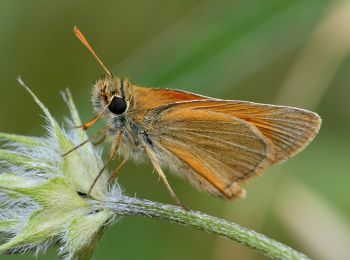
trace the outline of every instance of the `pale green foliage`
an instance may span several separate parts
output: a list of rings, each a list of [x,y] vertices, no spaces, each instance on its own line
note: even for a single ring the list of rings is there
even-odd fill
[[[90,198],[82,198],[77,192],[86,193],[97,173],[102,166],[102,160],[100,156],[93,148],[91,144],[87,144],[63,158],[61,154],[88,138],[84,131],[72,128],[67,132],[61,128],[46,108],[32,92],[19,80],[21,84],[28,90],[44,113],[48,123],[46,127],[49,133],[48,137],[42,138],[22,136],[0,133],[0,138],[6,143],[7,149],[0,149],[1,170],[0,175],[0,233],[3,239],[0,248],[0,254],[7,253],[20,253],[32,250],[37,254],[45,250],[51,245],[56,243],[60,244],[59,253],[63,255],[68,259],[86,259],[90,258],[106,225],[112,223],[115,215],[111,210],[100,208],[99,202],[106,201],[110,198],[121,195],[118,185],[108,189],[107,180],[107,172],[105,172],[96,184]],[[81,123],[69,92],[64,95],[70,111],[72,119],[71,125]]]

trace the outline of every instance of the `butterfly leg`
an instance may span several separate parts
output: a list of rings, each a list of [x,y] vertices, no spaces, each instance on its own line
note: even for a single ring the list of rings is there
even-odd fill
[[[87,143],[88,142],[93,140],[106,131],[112,127],[109,126],[107,126],[103,128],[97,132],[91,137],[87,139],[78,145],[74,147],[70,150],[66,152],[63,155],[62,153],[62,157],[64,157],[71,153],[72,152],[76,150]]]
[[[87,194],[90,195],[90,194],[92,190],[99,178],[102,174],[109,163],[109,162],[113,160],[117,152],[122,139],[123,134],[124,132],[122,128],[118,135],[117,134],[111,150],[110,154],[108,158],[105,162],[103,166],[100,170],[96,177],[91,185]]]
[[[147,155],[151,161],[160,178],[161,178],[164,183],[170,194],[180,207],[181,206],[183,209],[188,210],[189,210],[179,199],[173,190],[168,181],[165,174],[164,173],[161,168],[158,161],[155,156],[153,152],[149,148],[145,147],[145,150]]]
[[[102,112],[86,123],[82,125],[76,126],[73,128],[83,128],[81,129],[86,130],[92,126],[102,117],[104,113]]]
[[[105,140],[107,136],[106,133],[103,137],[102,135],[102,138],[99,140],[95,142],[93,142],[93,145],[96,146],[100,144],[105,141]]]
[[[127,158],[124,158],[117,168],[116,168],[110,176],[108,180],[110,182],[112,182],[118,175],[118,173],[119,171],[126,162],[127,160]]]

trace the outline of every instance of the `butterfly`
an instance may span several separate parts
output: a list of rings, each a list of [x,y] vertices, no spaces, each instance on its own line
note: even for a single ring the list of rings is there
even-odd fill
[[[92,92],[92,104],[97,114],[95,118],[80,127],[85,130],[92,126],[99,120],[105,118],[106,126],[94,135],[90,140],[104,133],[114,139],[110,154],[105,164],[90,187],[89,194],[97,180],[109,162],[119,153],[123,159],[118,169],[130,158],[139,159],[146,155],[152,163],[156,171],[164,182],[172,197],[176,200],[178,204],[183,205],[178,198],[169,183],[163,170],[165,166],[179,174],[197,188],[212,195],[232,199],[245,196],[245,191],[241,186],[255,176],[260,175],[271,165],[282,162],[304,149],[314,138],[318,132],[321,124],[321,119],[316,113],[306,110],[294,107],[255,103],[246,101],[217,99],[179,90],[142,87],[131,83],[129,80],[114,76],[100,60],[79,29],[75,27],[75,34],[90,51],[107,74],[95,82]],[[65,153],[67,155],[84,144],[82,144]],[[115,178],[117,171],[111,175],[110,180]]]

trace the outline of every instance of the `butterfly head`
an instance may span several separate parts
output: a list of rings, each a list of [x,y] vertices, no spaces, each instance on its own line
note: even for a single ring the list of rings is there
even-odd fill
[[[107,75],[96,81],[93,87],[92,94],[92,102],[96,112],[99,113],[106,111],[110,117],[116,117],[126,114],[130,106],[131,101],[131,97],[129,89],[129,81],[125,79],[121,79],[117,77]]]

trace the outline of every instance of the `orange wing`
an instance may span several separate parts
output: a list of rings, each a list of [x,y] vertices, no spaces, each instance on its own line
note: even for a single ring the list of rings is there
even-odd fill
[[[169,104],[154,109],[145,116],[146,128],[158,147],[159,160],[167,163],[173,168],[181,173],[192,183],[199,188],[212,194],[232,198],[243,195],[243,190],[238,185],[245,182],[253,176],[260,173],[270,164],[284,160],[301,150],[314,138],[320,126],[320,119],[317,114],[304,110],[290,107],[266,105],[239,101],[209,100],[202,100]]]
[[[232,115],[254,125],[267,138],[274,144],[274,162],[280,162],[289,158],[304,149],[314,138],[318,132],[320,127],[321,121],[320,117],[315,113],[306,110],[293,107],[254,103],[253,102],[239,101],[210,100],[205,102],[195,102],[196,109],[211,111]]]
[[[142,122],[144,118],[145,114],[151,110],[158,108],[162,106],[179,102],[194,100],[204,100],[209,98],[207,97],[188,92],[179,90],[169,89],[146,88],[133,85],[132,88],[132,95],[131,95],[136,103],[134,107],[135,107],[134,116],[135,120]]]

